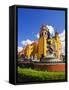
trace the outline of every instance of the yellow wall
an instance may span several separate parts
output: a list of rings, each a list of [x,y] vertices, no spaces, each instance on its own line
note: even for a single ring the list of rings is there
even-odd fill
[[[32,56],[35,57],[37,57],[37,53],[36,50],[37,52],[37,47],[36,43],[34,43],[32,44],[27,46],[26,51],[26,55],[28,59]]]
[[[52,44],[55,46],[54,51],[56,55],[56,57],[60,59],[61,51],[62,50],[61,43],[59,36],[56,37],[52,39]]]
[[[26,51],[26,55],[28,59],[29,59],[33,50],[33,45],[28,45]]]
[[[61,42],[58,36],[55,41],[56,41],[56,52],[57,58],[61,59],[60,58],[61,52],[61,47],[62,49],[61,44]]]
[[[38,41],[38,58],[39,60],[42,54],[46,57],[46,53],[47,47],[46,49],[47,46],[46,41],[46,37],[44,36],[42,37],[40,37]]]

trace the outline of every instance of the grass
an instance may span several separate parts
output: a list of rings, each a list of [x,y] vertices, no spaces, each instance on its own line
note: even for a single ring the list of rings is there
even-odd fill
[[[37,81],[41,80],[39,81],[52,80],[65,80],[65,73],[63,72],[51,72],[43,71],[39,71],[29,68],[30,69],[26,68],[22,68],[18,67],[18,78],[21,80],[26,80],[24,81],[28,80]]]

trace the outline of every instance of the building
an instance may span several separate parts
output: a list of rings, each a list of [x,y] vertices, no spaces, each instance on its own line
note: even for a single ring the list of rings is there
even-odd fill
[[[45,57],[50,54],[53,54],[55,57],[60,59],[60,57],[62,52],[62,48],[60,39],[58,33],[56,32],[54,37],[50,38],[50,34],[49,30],[46,25],[42,25],[40,29],[39,35],[39,39],[38,40],[33,42],[33,43],[28,45],[24,48],[23,53],[28,59],[30,58],[34,59],[38,59],[39,60],[42,56]]]

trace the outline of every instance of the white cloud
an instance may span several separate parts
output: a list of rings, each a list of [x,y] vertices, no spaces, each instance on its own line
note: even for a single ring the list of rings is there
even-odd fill
[[[62,46],[62,52],[65,56],[65,42],[61,42]]]
[[[32,41],[28,39],[26,40],[21,41],[21,43],[24,47],[25,46],[29,44],[31,44],[35,41]]]
[[[65,30],[63,30],[63,32],[59,34],[60,40],[61,40],[62,48],[62,52],[65,56]]]
[[[55,31],[53,26],[49,25],[47,25],[47,29],[48,28],[51,35],[52,36],[56,35],[55,34]]]
[[[39,34],[38,32],[36,36],[37,38],[38,40],[39,38]]]
[[[63,30],[63,32],[59,34],[60,39],[62,42],[65,41],[65,30]]]
[[[18,47],[18,52],[20,52],[23,48],[22,47]]]

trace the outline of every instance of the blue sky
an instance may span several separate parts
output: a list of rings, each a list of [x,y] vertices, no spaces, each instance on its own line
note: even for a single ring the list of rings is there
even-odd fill
[[[41,30],[40,29],[41,24],[46,24],[52,26],[56,32],[57,31],[58,33],[62,33],[65,28],[65,13],[66,12],[62,11],[57,10],[59,11],[53,10],[48,10],[44,9],[46,10],[40,9],[42,10],[38,9],[32,9],[22,8],[18,8],[18,47],[22,47],[21,41],[22,42],[23,40],[27,40],[27,39],[31,40],[35,40],[38,38],[36,37],[37,33]]]

